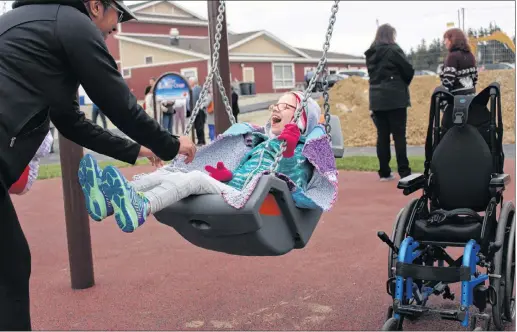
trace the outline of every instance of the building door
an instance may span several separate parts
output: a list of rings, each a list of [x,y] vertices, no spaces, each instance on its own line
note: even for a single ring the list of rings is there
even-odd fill
[[[254,68],[252,67],[243,67],[243,82],[253,83],[255,82],[254,73]]]

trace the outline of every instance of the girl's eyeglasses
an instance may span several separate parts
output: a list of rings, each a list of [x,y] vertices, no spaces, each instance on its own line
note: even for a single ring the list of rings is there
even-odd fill
[[[269,106],[269,111],[273,112],[276,108],[279,111],[283,111],[289,108],[297,109],[295,108],[297,107],[287,103],[276,103],[278,104],[273,104]]]

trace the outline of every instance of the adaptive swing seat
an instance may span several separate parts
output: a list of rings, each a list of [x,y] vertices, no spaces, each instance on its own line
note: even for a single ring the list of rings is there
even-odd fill
[[[286,177],[281,174],[264,173],[253,178],[245,188],[237,194],[229,193],[192,196],[170,206],[155,214],[158,221],[173,228],[190,243],[202,248],[235,255],[250,256],[276,256],[285,254],[294,249],[305,248],[324,210],[328,210],[337,198],[337,172],[333,151],[324,128],[318,124],[307,137],[303,152],[315,168],[306,192],[297,187]],[[166,167],[176,171],[189,171],[196,170],[204,172],[205,165],[213,165],[222,160],[229,170],[235,169],[246,153],[252,149],[246,142],[253,132],[264,132],[264,128],[242,123],[234,125],[221,135],[211,144],[199,150],[194,161],[190,164],[185,164],[181,158]]]

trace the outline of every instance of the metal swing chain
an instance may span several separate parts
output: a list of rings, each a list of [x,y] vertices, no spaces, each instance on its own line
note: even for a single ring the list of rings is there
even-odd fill
[[[316,72],[310,81],[304,93],[304,97],[301,104],[295,112],[292,123],[297,123],[303,110],[307,108],[307,102],[311,95],[316,82],[317,77],[323,72],[323,70],[327,63],[327,53],[329,48],[337,13],[340,0],[336,0],[332,8],[332,13],[329,21],[329,25],[327,29],[325,42],[323,48],[323,54],[319,61]],[[328,83],[326,73],[325,75],[324,83],[325,113],[326,127],[327,135],[330,135],[330,107],[328,101]],[[270,168],[270,172],[275,172],[278,165],[282,158],[286,148],[286,142],[283,141],[275,159]]]
[[[7,3],[6,1],[2,1],[3,4],[2,9],[2,13],[0,15],[2,15],[6,13],[7,11]]]
[[[215,74],[218,84],[220,93],[221,93],[225,107],[232,124],[236,122],[228,99],[217,68],[217,64],[219,59],[219,54],[221,34],[222,29],[223,15],[225,11],[225,1],[221,1],[218,10],[216,29],[214,40],[212,59],[212,63],[211,67],[201,91],[184,133],[185,137],[189,134],[202,105],[205,103],[209,88],[212,84],[214,76]]]
[[[209,72],[204,83],[195,106],[183,135],[187,136],[190,132],[198,114],[201,109],[201,106],[205,103],[209,88],[213,81],[214,75],[218,76],[217,63],[219,59],[219,50],[221,46],[220,42],[221,38],[221,31],[223,28],[223,16],[225,9],[225,4],[223,0],[219,5],[217,19],[216,31],[214,41],[214,49],[212,55],[212,64]],[[235,118],[231,110],[231,105],[229,115],[231,115],[230,120],[231,122],[233,120],[232,124],[236,123],[235,122]],[[229,105],[229,101],[227,97],[225,101],[225,99],[223,96],[223,103],[224,101],[227,109]],[[224,86],[223,88],[223,93],[225,93]]]

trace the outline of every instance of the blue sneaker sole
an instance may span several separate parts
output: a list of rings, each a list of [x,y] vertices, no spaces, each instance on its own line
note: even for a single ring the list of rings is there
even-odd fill
[[[103,176],[102,189],[105,193],[113,206],[115,218],[120,229],[129,234],[139,227],[139,218],[138,213],[132,203],[132,197],[136,197],[136,192],[131,187],[123,175],[115,167],[109,166],[104,169]]]
[[[79,166],[78,175],[79,182],[85,198],[86,208],[91,218],[96,221],[99,222],[106,218],[108,215],[112,214],[112,208],[106,200],[106,198],[102,192],[100,185],[102,180],[102,173],[95,159],[91,155],[87,154],[82,159]]]

